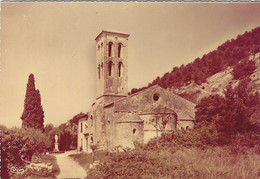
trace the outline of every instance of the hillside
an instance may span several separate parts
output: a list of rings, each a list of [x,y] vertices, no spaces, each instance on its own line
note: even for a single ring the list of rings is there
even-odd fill
[[[183,65],[179,67],[174,67],[172,71],[165,73],[162,77],[158,77],[146,86],[138,89],[132,89],[131,94],[135,93],[141,90],[151,86],[157,84],[164,88],[168,88],[173,89],[172,91],[188,99],[190,99],[195,103],[204,96],[208,95],[212,93],[221,93],[227,84],[231,83],[235,84],[237,80],[233,80],[233,68],[238,65],[242,61],[247,61],[251,58],[255,57],[256,67],[258,64],[257,72],[253,74],[252,79],[257,80],[259,76],[259,62],[258,58],[256,54],[260,52],[260,27],[258,27],[249,32],[246,32],[242,35],[238,35],[236,39],[232,39],[227,41],[221,45],[215,50],[205,55],[201,58],[197,58],[192,62],[186,65]]]
[[[189,85],[176,88],[171,88],[172,92],[181,96],[195,103],[195,104],[199,102],[202,98],[210,95],[211,94],[218,94],[223,95],[224,88],[225,90],[227,86],[227,85],[232,84],[230,85],[235,86],[238,84],[239,80],[237,80],[233,79],[233,77],[232,72],[234,68],[232,67],[228,67],[228,68],[222,71],[217,73],[206,79],[206,82],[199,85],[193,82]],[[255,90],[259,91],[260,93],[260,53],[255,54],[257,55],[252,55],[251,60],[255,62],[256,68],[255,72],[250,75],[251,80],[251,84]]]

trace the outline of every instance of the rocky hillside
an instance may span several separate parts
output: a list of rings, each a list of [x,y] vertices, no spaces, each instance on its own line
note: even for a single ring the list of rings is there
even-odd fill
[[[202,98],[210,95],[211,94],[218,94],[223,95],[223,92],[229,83],[233,86],[235,86],[238,84],[239,80],[234,80],[233,77],[232,70],[233,72],[233,67],[228,67],[228,68],[222,71],[217,73],[206,79],[206,82],[203,83],[199,85],[193,82],[191,84],[177,88],[171,88],[172,92],[181,96],[195,103],[195,104],[199,102]],[[258,54],[252,55],[248,59],[255,61],[256,69],[250,76],[251,80],[251,84],[255,90],[259,91],[260,93],[260,53],[256,53]]]

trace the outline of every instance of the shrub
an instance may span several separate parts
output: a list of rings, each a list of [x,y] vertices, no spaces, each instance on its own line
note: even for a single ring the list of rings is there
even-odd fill
[[[19,167],[23,168],[25,165],[25,159],[29,160],[30,161],[34,153],[44,153],[50,144],[50,143],[49,139],[40,131],[39,131],[32,129],[22,129],[16,128],[8,129],[4,126],[0,126],[1,134],[1,149],[3,165],[2,166],[4,170],[3,174],[1,175],[5,175],[8,177],[6,172],[7,172],[9,168],[14,167]]]
[[[242,79],[246,77],[251,75],[256,69],[255,61],[246,59],[247,60],[243,60],[235,65],[232,72],[233,77],[235,80]]]

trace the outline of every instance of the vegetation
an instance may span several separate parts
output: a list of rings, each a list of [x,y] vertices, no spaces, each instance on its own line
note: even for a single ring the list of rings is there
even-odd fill
[[[242,60],[239,64],[238,62],[234,67],[233,72],[232,70],[233,77],[235,80],[242,79],[251,75],[256,69],[257,68],[255,64],[255,61],[247,59]]]
[[[8,178],[12,173],[9,172],[10,169],[14,167],[17,168],[24,168],[31,161],[34,154],[39,155],[46,152],[49,147],[51,143],[47,136],[43,134],[40,130],[37,130],[29,128],[23,129],[15,128],[9,129],[3,126],[0,126],[1,134],[1,146],[2,152],[1,150],[2,156],[2,177],[4,178]]]
[[[250,123],[250,119],[257,109],[257,107],[259,104],[259,96],[258,92],[254,92],[252,88],[249,86],[250,78],[245,78],[239,82],[239,84],[237,87],[233,88],[229,85],[224,93],[226,95],[223,97],[216,95],[207,97],[201,100],[201,101],[196,107],[197,111],[196,112],[196,121],[203,124],[201,125],[214,124],[216,128],[220,133],[224,133],[227,135],[239,133],[244,133],[249,131],[254,128]]]
[[[56,176],[60,173],[60,171],[59,167],[57,163],[56,157],[52,155],[43,155],[39,157],[33,157],[32,161],[36,163],[51,163],[53,167],[52,174]]]
[[[250,54],[254,54],[260,52],[260,27],[258,27],[249,32],[246,32],[242,35],[238,35],[236,39],[229,40],[222,44],[215,50],[205,55],[201,58],[197,58],[192,62],[184,66],[174,67],[172,71],[165,73],[162,77],[158,77],[151,83],[147,87],[143,87],[139,89],[134,88],[131,90],[131,94],[135,93],[141,90],[151,86],[157,84],[164,88],[174,88],[188,85],[193,82],[199,85],[205,82],[207,78],[231,66],[232,67],[236,66],[236,70],[234,71],[235,79],[239,78],[245,74],[238,71],[243,71],[246,73],[248,67],[249,73],[253,71],[252,64],[254,62],[248,62],[247,58],[248,58]],[[248,64],[241,69],[240,68],[244,63]],[[237,63],[242,60],[240,65]]]
[[[159,106],[155,108],[155,113],[157,114],[154,114],[150,120],[150,124],[156,129],[156,137],[158,137],[158,133],[159,131],[163,133],[167,132],[166,131],[166,126],[170,121],[172,119],[177,117],[173,115],[173,114],[166,110],[170,110],[161,106]]]
[[[80,113],[76,115],[71,119],[66,122],[61,124],[58,127],[54,127],[53,124],[47,124],[44,129],[45,131],[44,133],[47,135],[52,142],[52,144],[49,150],[52,151],[54,148],[54,138],[56,134],[59,136],[59,150],[62,151],[70,150],[78,148],[77,147],[77,137],[78,123],[78,119],[86,114],[83,113]]]
[[[22,127],[25,128],[31,128],[38,129],[43,131],[44,127],[43,122],[44,124],[44,112],[41,103],[41,99],[39,90],[36,90],[35,87],[35,79],[33,74],[30,74],[28,80],[25,98],[24,105],[24,109],[23,113],[21,117],[22,121]]]
[[[59,174],[60,170],[57,163],[56,158],[55,156],[49,155],[44,155],[40,157],[35,155],[36,156],[33,156],[32,162],[34,162],[33,165],[32,165],[26,169],[24,173],[20,174],[16,174],[12,177],[15,178],[20,179],[29,178],[27,179],[32,178],[51,179],[55,179],[58,174]],[[49,168],[48,170],[48,166],[51,166],[50,170]],[[46,165],[49,164],[51,165]],[[31,167],[32,166],[34,167]]]
[[[94,168],[89,170],[87,178],[257,178],[259,173],[259,162],[260,156],[253,151],[250,150],[245,153],[233,154],[231,148],[227,147],[217,147],[205,149],[193,148],[181,150],[173,153],[169,151],[158,152],[150,151],[134,150],[129,152],[119,153],[114,153],[106,157],[102,163]]]

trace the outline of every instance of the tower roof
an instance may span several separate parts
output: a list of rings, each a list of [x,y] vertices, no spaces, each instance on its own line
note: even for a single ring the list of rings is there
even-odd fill
[[[95,39],[97,42],[101,36],[104,35],[117,35],[123,37],[128,37],[131,35],[129,34],[128,34],[120,32],[112,31],[102,30],[102,31]]]

